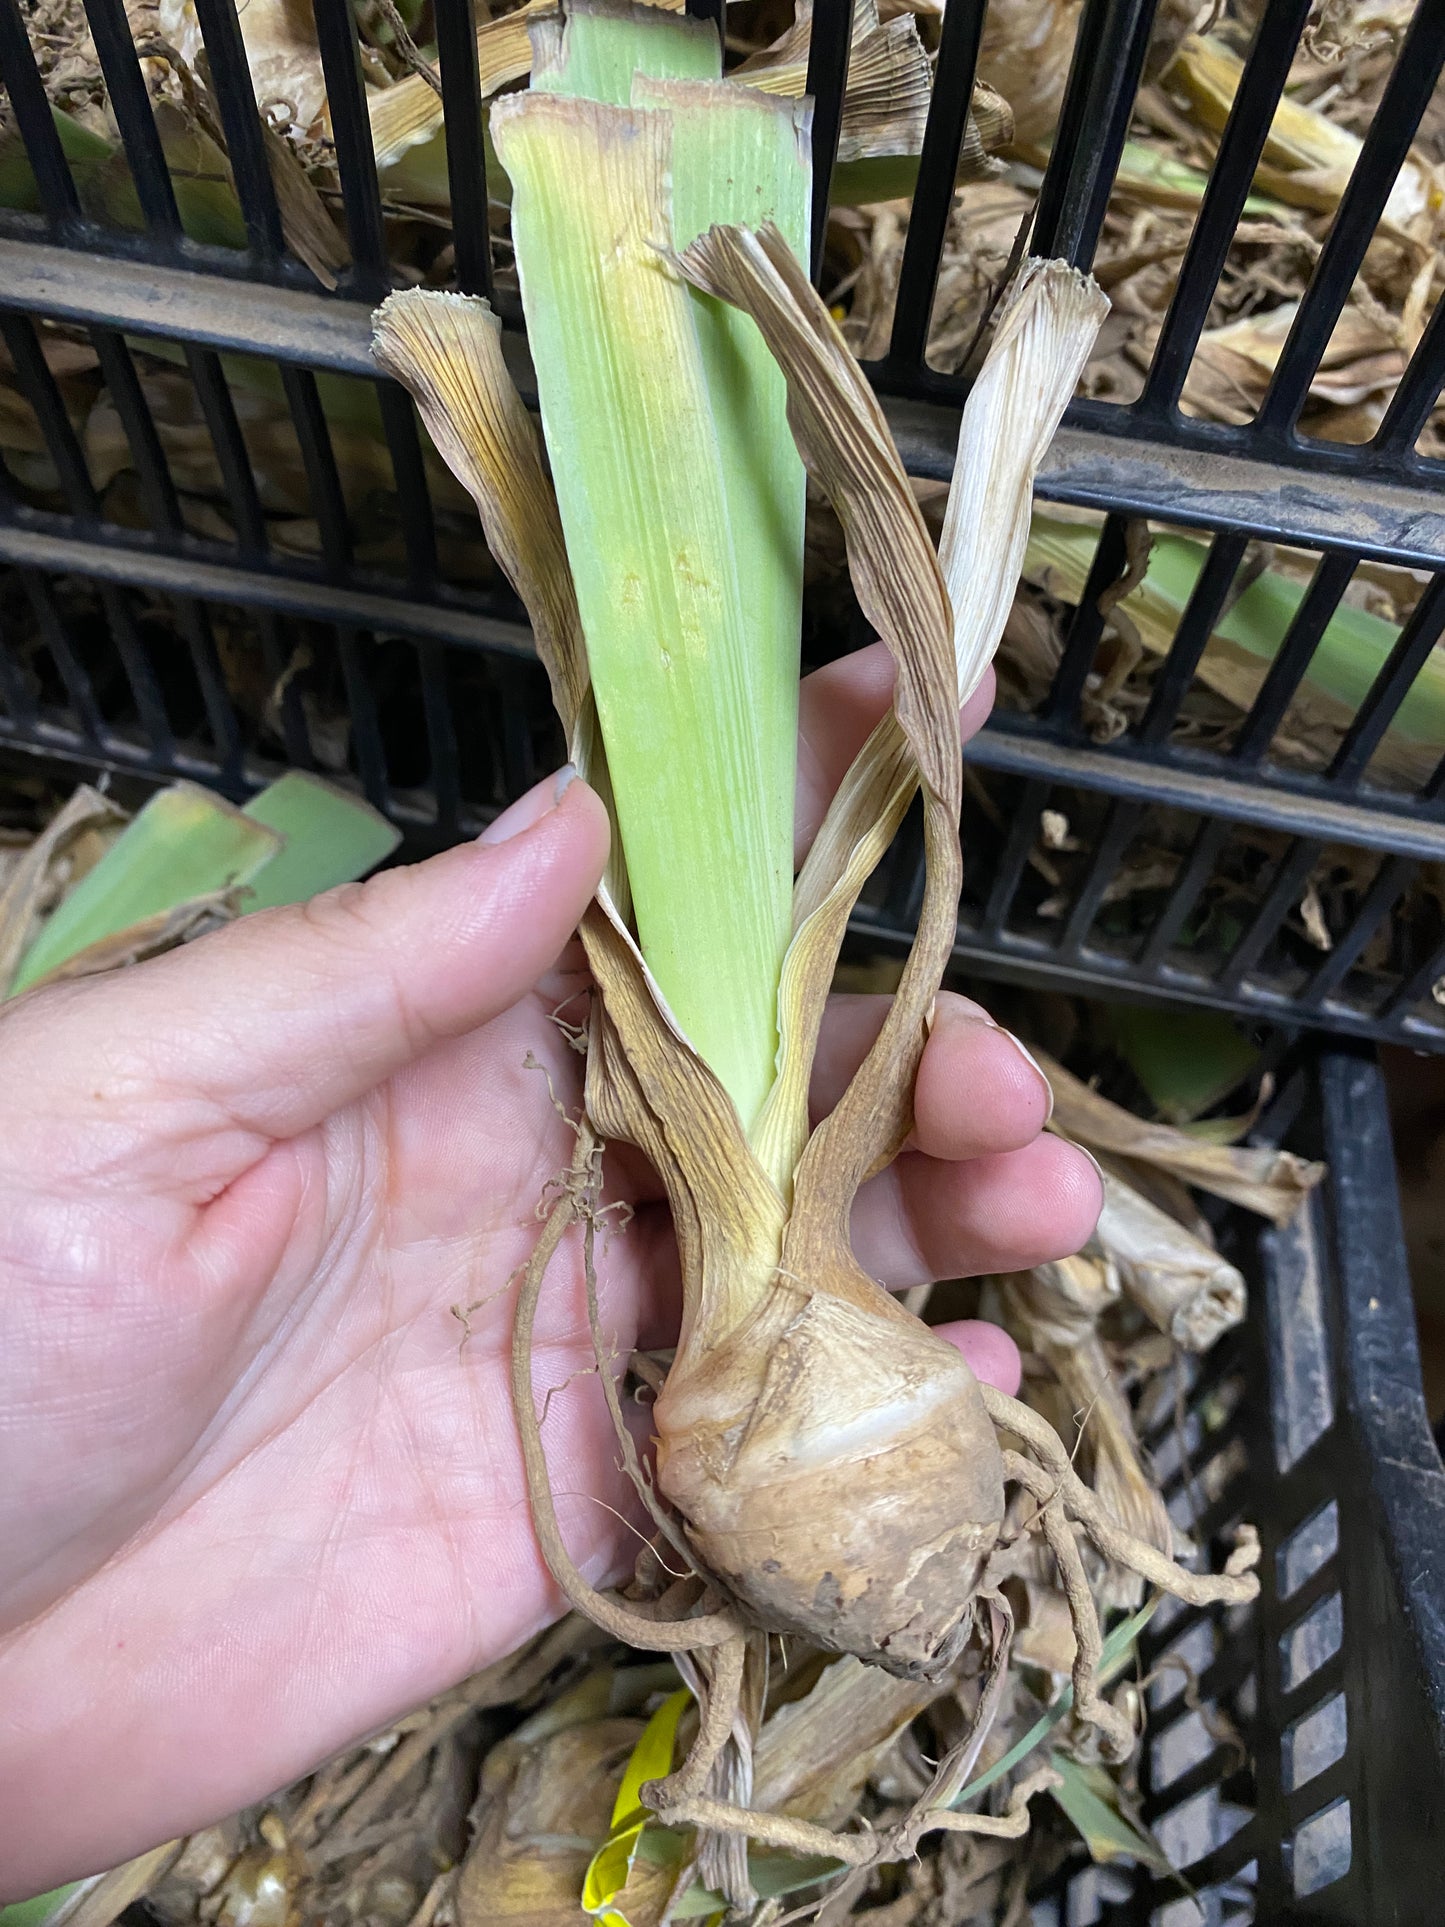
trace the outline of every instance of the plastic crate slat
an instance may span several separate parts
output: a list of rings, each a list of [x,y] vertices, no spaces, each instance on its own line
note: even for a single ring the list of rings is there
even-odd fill
[[[348,0],[313,0],[317,39],[321,57],[352,262],[347,282],[357,294],[370,298],[380,295],[391,284],[373,145],[362,77],[357,23]]]
[[[204,607],[192,599],[184,599],[177,606],[180,627],[200,690],[208,722],[220,761],[222,780],[233,782],[239,771],[244,746],[237,719],[217,653],[213,630]]]
[[[1300,1004],[1307,1009],[1317,1007],[1341,984],[1368,942],[1391,911],[1415,873],[1415,865],[1411,860],[1396,857],[1381,865],[1347,931],[1336,940],[1332,951],[1300,992]]]
[[[103,726],[92,683],[76,656],[45,577],[34,570],[23,569],[18,572],[43,642],[56,666],[84,736],[99,744],[103,735]]]
[[[813,99],[812,138],[812,161],[813,169],[810,250],[810,272],[815,285],[821,278],[832,175],[837,155],[850,58],[853,9],[847,0],[819,0],[812,17],[805,91]]]
[[[431,788],[436,800],[437,827],[446,835],[455,836],[460,818],[461,804],[457,743],[454,724],[454,707],[447,685],[446,657],[443,648],[435,643],[422,642],[417,645],[426,731],[430,753]]]
[[[310,770],[316,767],[295,674],[291,673],[294,657],[290,662],[282,647],[276,620],[271,611],[259,610],[253,616],[260,642],[268,688],[273,692],[272,701],[278,705],[286,760],[289,766]]]
[[[1085,270],[1091,265],[1127,131],[1158,0],[1087,0],[1080,20],[1058,128],[1040,192],[1031,247],[1035,255],[1060,257]]]
[[[119,333],[97,327],[90,332],[106,386],[122,425],[134,464],[144,506],[153,530],[160,535],[176,535],[181,527],[179,505],[166,457],[129,348]]]
[[[1219,856],[1227,840],[1230,826],[1226,821],[1216,819],[1202,824],[1166,901],[1139,955],[1139,968],[1152,973],[1159,969],[1182,930],[1186,920],[1213,872]]]
[[[1300,838],[1277,864],[1272,883],[1245,934],[1235,946],[1219,976],[1220,986],[1236,990],[1251,973],[1293,906],[1323,846],[1317,838]]]
[[[416,417],[411,399],[397,383],[382,379],[376,385],[382,423],[393,470],[396,503],[400,514],[410,582],[425,594],[435,589],[438,566],[435,526]]]
[[[1170,650],[1154,681],[1149,705],[1134,737],[1141,744],[1155,745],[1163,741],[1175,723],[1182,702],[1193,681],[1195,670],[1222,614],[1231,586],[1248,549],[1245,537],[1224,532],[1215,538],[1184,612]]]
[[[1385,90],[1372,117],[1360,154],[1256,419],[1256,429],[1284,434],[1293,429],[1322,356],[1341,313],[1445,61],[1445,23],[1434,0],[1423,0],[1413,17]]]
[[[483,138],[474,0],[434,0],[434,22],[442,92],[456,281],[461,292],[489,297],[492,291],[488,182]]]
[[[1078,604],[1068,627],[1063,654],[1050,691],[1039,712],[1044,721],[1057,722],[1074,718],[1103,633],[1106,618],[1099,609],[1099,598],[1124,575],[1127,557],[1125,519],[1111,514],[1105,521]]]
[[[1036,836],[1039,817],[1049,795],[1049,783],[1032,777],[1023,784],[1012,814],[1012,822],[1004,851],[997,866],[984,913],[983,930],[988,935],[997,935],[1006,921]]]
[[[270,544],[247,448],[220,360],[214,352],[191,345],[186,348],[186,360],[218,462],[229,507],[235,521],[238,547],[243,555],[264,556]]]
[[[1311,0],[1274,0],[1263,12],[1220,143],[1140,401],[1135,405],[1140,414],[1168,414],[1176,407],[1239,222],[1300,37],[1311,10]]]
[[[0,705],[7,711],[13,724],[22,728],[35,726],[39,714],[37,702],[28,685],[22,668],[2,630],[0,630]]]
[[[385,812],[390,802],[384,750],[378,722],[375,699],[366,659],[372,645],[348,627],[337,625],[334,633],[347,696],[357,770],[363,792],[374,807]]]
[[[1342,799],[1323,775],[1282,768],[1236,773],[1226,757],[1180,744],[1140,751],[1126,741],[1103,747],[1079,742],[1076,733],[1040,727],[1033,719],[1006,713],[993,718],[966,747],[965,758],[979,768],[1038,778],[1054,785],[1166,806],[1297,835],[1319,834],[1324,840],[1357,844],[1362,848],[1432,857],[1445,855],[1445,824],[1433,803],[1408,794],[1362,786]]]
[[[0,329],[14,364],[20,389],[36,416],[48,453],[56,468],[62,491],[73,516],[86,523],[99,517],[99,503],[80,442],[40,346],[35,327],[27,317],[0,316]]]
[[[55,531],[65,520],[30,510],[8,518],[0,515],[0,563],[29,564],[58,574],[76,572],[106,583],[118,583],[153,591],[197,594],[207,600],[270,610],[278,614],[328,621],[339,618],[360,627],[445,641],[466,649],[536,661],[530,632],[509,616],[498,615],[492,607],[449,599],[423,601],[391,582],[357,574],[331,579],[316,565],[276,556],[265,564],[239,562],[230,550],[207,552],[207,545],[191,537],[185,553],[172,553],[130,531],[107,530],[104,540]]]
[[[985,0],[951,0],[944,14],[931,99],[900,268],[888,362],[913,367],[924,363],[941,256],[954,199],[954,182],[969,113],[983,26]]]
[[[1445,940],[1436,946],[1424,963],[1387,998],[1380,1011],[1381,1019],[1387,1023],[1395,1022],[1431,997],[1433,985],[1445,979]]]
[[[123,592],[107,585],[102,594],[104,610],[116,643],[129,690],[152,757],[162,764],[174,764],[177,754],[177,746],[162,696],[146,651],[136,630],[128,601]]]
[[[278,203],[267,159],[262,121],[254,93],[235,0],[194,0],[213,81],[215,103],[221,119],[234,180],[251,248],[262,262],[272,262],[284,252],[285,243]]]
[[[123,0],[83,0],[87,18],[128,163],[147,226],[157,239],[175,244],[182,232],[171,178]]]
[[[1106,889],[1115,876],[1120,859],[1138,827],[1143,811],[1140,804],[1116,800],[1110,806],[1104,829],[1099,837],[1084,879],[1080,885],[1059,940],[1059,950],[1062,958],[1076,955],[1088,934]]]
[[[1409,460],[1445,385],[1445,304],[1437,302],[1425,329],[1387,407],[1371,447],[1382,456],[1403,462]]]
[[[314,377],[302,369],[283,367],[280,375],[300,447],[313,511],[319,525],[323,558],[327,569],[339,575],[346,571],[351,560],[352,546],[348,515],[330,435]]]
[[[1242,766],[1257,764],[1267,750],[1304,677],[1318,645],[1354,573],[1357,558],[1349,553],[1323,556],[1237,737],[1231,760]]]
[[[1342,786],[1352,783],[1364,769],[1445,629],[1445,576],[1436,576],[1425,588],[1402,631],[1388,659],[1372,685],[1330,766],[1328,777]]]
[[[78,196],[37,66],[17,0],[0,0],[0,72],[37,182],[41,203],[50,221],[60,227],[80,222],[81,212]]]

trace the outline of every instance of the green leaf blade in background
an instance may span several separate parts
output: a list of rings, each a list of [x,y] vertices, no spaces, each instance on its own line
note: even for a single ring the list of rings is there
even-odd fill
[[[282,844],[254,877],[242,907],[243,913],[305,901],[326,890],[364,875],[393,854],[401,841],[400,831],[369,804],[304,772],[290,771],[258,794],[244,809],[243,815],[280,836]]]
[[[160,919],[186,905],[220,897],[250,882],[282,847],[278,833],[200,786],[181,782],[153,796],[97,864],[67,895],[47,920],[21,962],[9,991],[12,996],[28,989],[87,950],[150,920]]]

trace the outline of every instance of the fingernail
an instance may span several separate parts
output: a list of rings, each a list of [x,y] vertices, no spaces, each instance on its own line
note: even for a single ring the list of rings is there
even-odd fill
[[[1017,1035],[1001,1026],[997,1026],[1000,1031],[1016,1048],[1042,1082],[1047,1095],[1047,1107],[1044,1122],[1046,1126],[1053,1116],[1055,1105],[1054,1095],[1049,1080],[1039,1064],[1027,1047]]]
[[[555,776],[545,778],[502,812],[480,834],[477,841],[485,845],[497,845],[509,840],[531,828],[554,808],[577,775],[575,767],[568,763]]]
[[[1107,1192],[1108,1180],[1103,1167],[1098,1158],[1085,1146],[1072,1139],[1066,1140],[1087,1159],[1093,1167],[1099,1179],[1100,1184],[1101,1196],[1107,1199]]]

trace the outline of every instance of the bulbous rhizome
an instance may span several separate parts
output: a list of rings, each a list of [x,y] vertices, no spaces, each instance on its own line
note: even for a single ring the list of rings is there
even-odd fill
[[[660,1489],[682,1515],[700,1562],[746,1604],[762,1626],[874,1663],[906,1678],[934,1679],[947,1672],[970,1638],[974,1595],[1004,1515],[1001,1453],[975,1378],[960,1354],[859,1275],[845,1295],[778,1283],[745,1322],[712,1349],[684,1345],[655,1407]]]

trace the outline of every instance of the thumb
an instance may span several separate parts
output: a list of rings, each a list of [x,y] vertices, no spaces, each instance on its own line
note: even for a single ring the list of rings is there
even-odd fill
[[[476,1028],[515,1003],[554,962],[572,934],[600,878],[608,847],[608,821],[602,801],[570,768],[536,786],[475,841],[323,894],[308,903],[246,917],[189,946],[114,976],[36,993],[33,1023],[23,1022],[29,998],[12,1007],[21,1022],[6,1040],[6,1056],[28,1044],[52,1089],[105,1086],[122,1105],[137,1099],[180,1107],[195,1132],[197,1099],[208,1130],[231,1128],[278,1140],[306,1130],[419,1057],[437,1042]]]

